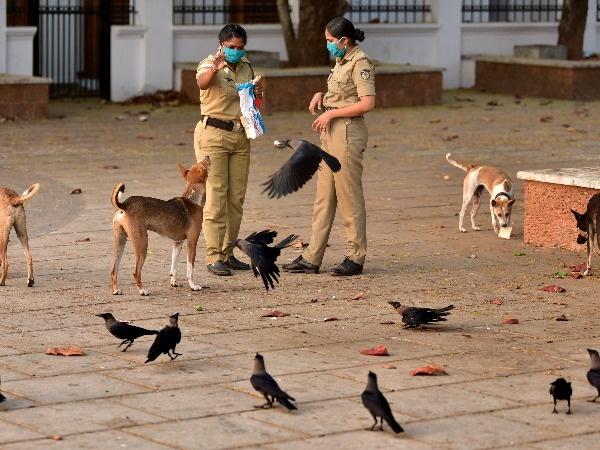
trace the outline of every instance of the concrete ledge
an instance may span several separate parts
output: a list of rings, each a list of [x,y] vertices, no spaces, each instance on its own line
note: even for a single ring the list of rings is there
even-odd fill
[[[47,117],[50,79],[46,78],[6,74],[0,74],[0,117],[14,119],[35,119]]]
[[[517,178],[525,180],[524,191],[524,243],[546,247],[558,247],[574,251],[582,251],[586,249],[576,243],[577,233],[575,220],[570,210],[584,211],[590,198],[600,191],[600,167],[589,168],[555,169],[528,171],[521,171],[517,173]]]
[[[531,59],[506,56],[475,56],[475,88],[487,92],[509,94],[516,94],[526,96],[585,101],[600,99],[600,61],[568,61],[544,59]]]
[[[377,107],[394,107],[439,104],[442,99],[442,69],[425,66],[401,65],[384,64],[376,66],[377,92]],[[263,104],[263,112],[268,113],[280,111],[306,110],[314,92],[325,90],[327,77],[330,72],[330,67],[291,68],[287,69],[255,67],[255,73],[263,75],[263,79],[265,96]],[[195,78],[196,64],[177,64],[176,72],[181,71],[181,90],[190,101],[195,103],[199,103],[199,93]]]

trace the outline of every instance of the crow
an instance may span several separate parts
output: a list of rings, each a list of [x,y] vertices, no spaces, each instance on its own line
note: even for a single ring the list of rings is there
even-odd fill
[[[236,239],[232,243],[250,257],[252,269],[256,278],[260,274],[267,292],[270,286],[274,290],[274,282],[279,283],[278,277],[280,272],[279,269],[275,263],[282,250],[292,244],[298,237],[297,235],[290,235],[274,246],[268,247],[277,235],[277,232],[272,230],[265,230],[253,233],[245,239]]]
[[[398,313],[402,315],[402,322],[404,323],[403,327],[408,328],[416,328],[420,326],[447,320],[444,316],[450,315],[450,310],[454,309],[454,305],[449,305],[443,308],[437,309],[404,306],[396,301],[389,301],[388,303],[394,307]]]
[[[392,428],[395,433],[399,433],[404,431],[394,418],[388,402],[377,386],[377,375],[369,370],[367,385],[361,396],[362,402],[365,407],[371,414],[375,421],[370,430],[374,430],[377,424],[377,418],[380,417],[380,431],[383,431],[383,420]]]
[[[127,343],[126,347],[121,352],[125,352],[134,342],[138,338],[142,336],[159,334],[157,330],[149,330],[136,326],[130,324],[126,322],[117,321],[111,313],[103,313],[95,315],[104,318],[106,327],[111,334],[122,341],[117,348],[118,348]]]
[[[551,384],[550,393],[553,397],[554,402],[554,406],[553,413],[557,413],[556,406],[557,400],[566,400],[568,403],[568,410],[565,414],[571,414],[570,401],[571,401],[572,391],[571,383],[566,381],[564,378],[558,378],[553,382]]]
[[[1,391],[0,394],[0,403],[6,400],[6,397],[5,396],[1,394]],[[1,384],[1,379],[0,381],[0,386]]]
[[[587,374],[587,378],[590,384],[597,389],[598,395],[593,399],[589,402],[593,402],[600,397],[600,357],[598,351],[591,349],[587,349],[591,359],[591,366]]]
[[[289,147],[295,151],[285,164],[264,183],[261,185],[266,187],[261,193],[267,192],[269,198],[279,198],[299,190],[316,172],[322,160],[326,163],[329,168],[334,172],[338,172],[341,168],[339,160],[323,150],[319,147],[305,140],[288,140],[274,140],[274,147],[281,148]]]
[[[175,353],[176,346],[181,340],[181,332],[178,326],[178,319],[179,313],[175,313],[169,317],[169,325],[167,325],[160,330],[148,352],[147,358],[145,362],[146,363],[153,361],[162,354],[166,354],[173,360],[182,355],[181,353]],[[170,355],[172,351],[174,355]]]
[[[272,376],[266,372],[263,356],[257,353],[254,359],[254,366],[252,374],[249,381],[255,390],[263,394],[267,403],[255,407],[258,408],[271,408],[276,400],[289,410],[295,410],[298,408],[289,401],[296,401],[295,399],[282,390]]]

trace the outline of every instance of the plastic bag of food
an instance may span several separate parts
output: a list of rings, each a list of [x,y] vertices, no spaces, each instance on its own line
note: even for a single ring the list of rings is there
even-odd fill
[[[266,130],[263,119],[258,108],[256,99],[254,93],[255,84],[259,81],[260,77],[257,77],[250,82],[237,84],[236,86],[240,99],[240,104],[242,116],[241,121],[246,133],[246,136],[250,139],[255,139],[265,133]]]

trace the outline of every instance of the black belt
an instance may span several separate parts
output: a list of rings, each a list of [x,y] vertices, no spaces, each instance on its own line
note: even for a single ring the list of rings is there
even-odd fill
[[[237,131],[242,128],[240,123],[238,122],[221,120],[216,118],[201,115],[200,117],[202,122],[209,126],[220,129],[228,131]]]
[[[331,107],[325,107],[325,111],[328,111],[337,109],[339,108]],[[364,118],[364,116],[362,115],[359,116],[349,117],[351,119]]]

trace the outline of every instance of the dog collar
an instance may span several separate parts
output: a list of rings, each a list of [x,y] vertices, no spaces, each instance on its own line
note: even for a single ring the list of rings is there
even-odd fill
[[[495,201],[499,196],[505,196],[509,199],[511,198],[509,194],[503,191],[502,191],[498,193],[497,193],[494,198]]]

